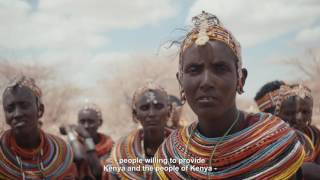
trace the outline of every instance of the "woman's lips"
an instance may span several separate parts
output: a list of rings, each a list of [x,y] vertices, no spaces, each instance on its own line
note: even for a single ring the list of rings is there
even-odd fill
[[[17,128],[22,127],[26,125],[26,122],[24,121],[18,121],[20,122],[15,122],[11,123],[13,124],[13,127]]]
[[[217,103],[217,98],[216,98],[212,96],[202,96],[198,98],[197,97],[197,102],[201,105],[209,106],[213,105]]]
[[[159,124],[159,122],[155,119],[149,119],[151,120],[147,120],[145,123],[146,128],[147,127],[152,127],[160,125]]]
[[[155,123],[146,123],[145,125],[149,127],[153,126],[157,126],[159,124]]]

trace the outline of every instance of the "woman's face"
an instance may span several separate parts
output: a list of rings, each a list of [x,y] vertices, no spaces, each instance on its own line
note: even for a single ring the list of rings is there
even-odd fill
[[[219,117],[228,110],[233,107],[235,107],[235,100],[237,84],[237,78],[236,57],[230,48],[222,42],[216,41],[209,41],[205,46],[198,46],[194,44],[186,50],[182,55],[182,59],[183,75],[180,81],[182,87],[185,92],[186,98],[188,103],[192,109],[198,116],[199,120],[204,119],[211,119],[217,117]]]
[[[98,116],[97,112],[91,109],[83,109],[85,110],[81,110],[78,114],[78,124],[81,125],[87,130],[91,137],[92,137],[96,134],[98,129],[102,124],[102,119]]]
[[[310,122],[311,124],[312,113],[313,103],[311,99],[309,98],[302,98],[295,96],[296,97],[291,97],[285,100],[281,105],[280,111],[279,113],[279,117],[290,124],[293,127],[299,129],[304,129]]]
[[[33,94],[31,90],[26,87],[20,87],[13,90],[7,90],[3,97],[3,106],[5,114],[6,122],[11,128],[15,134],[22,134],[33,133],[38,127],[38,120],[40,116],[38,111],[37,100],[36,96]]]
[[[150,90],[152,91],[147,91],[142,94],[138,97],[135,106],[136,104],[136,110],[134,114],[137,119],[141,124],[144,129],[144,130],[157,129],[163,129],[169,117],[170,113],[170,108],[168,104],[168,99],[167,95],[162,92],[158,90]]]

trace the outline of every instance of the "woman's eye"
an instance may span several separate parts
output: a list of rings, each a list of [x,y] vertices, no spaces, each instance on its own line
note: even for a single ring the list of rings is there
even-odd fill
[[[215,64],[214,66],[214,70],[219,73],[228,72],[230,69],[227,65],[223,64]]]
[[[21,102],[20,105],[22,109],[28,109],[30,106],[31,105],[27,102]]]
[[[307,115],[310,114],[310,111],[304,110],[306,111],[302,111],[302,113]]]
[[[165,106],[163,104],[155,104],[156,109],[161,109]]]
[[[197,73],[201,71],[201,65],[190,65],[186,70],[187,74],[188,73],[194,74]]]
[[[147,105],[142,105],[144,106],[140,106],[140,110],[145,111],[149,109],[149,106]]]
[[[10,105],[6,107],[6,111],[10,113],[14,111],[14,106],[12,105]]]
[[[293,111],[284,111],[284,115],[288,116],[286,117],[291,117],[295,116],[295,112]]]

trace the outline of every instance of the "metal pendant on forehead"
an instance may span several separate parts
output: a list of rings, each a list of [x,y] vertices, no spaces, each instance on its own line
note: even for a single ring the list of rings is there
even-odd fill
[[[151,91],[150,91],[146,94],[147,100],[148,104],[149,103],[153,102],[151,103],[157,104],[158,103],[155,96],[155,93]]]

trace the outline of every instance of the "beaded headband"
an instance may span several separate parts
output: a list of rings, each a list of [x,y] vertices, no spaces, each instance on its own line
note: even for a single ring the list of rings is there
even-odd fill
[[[286,100],[291,97],[295,97],[295,96],[299,97],[303,99],[307,97],[313,100],[312,93],[311,95],[311,90],[305,86],[304,86],[301,84],[297,85],[290,86],[286,85],[282,85],[280,88],[280,95],[276,104],[276,108],[275,112],[277,115],[280,111],[281,104]]]
[[[98,118],[102,119],[102,112],[101,110],[96,104],[92,103],[88,103],[82,107],[79,111],[79,112],[82,111],[90,110],[95,112],[97,114]]]
[[[225,43],[233,52],[237,58],[237,64],[238,86],[237,90],[239,94],[243,92],[243,85],[241,80],[242,76],[242,66],[241,47],[239,42],[235,38],[230,31],[225,28],[220,21],[215,15],[202,11],[201,14],[192,18],[193,26],[192,30],[187,34],[180,47],[180,57],[179,61],[180,65],[179,72],[180,76],[182,76],[182,55],[185,50],[190,47],[194,43],[199,46],[203,46],[210,40],[216,40]]]
[[[42,99],[42,93],[41,89],[37,86],[34,79],[29,77],[26,77],[25,75],[22,75],[15,77],[6,87],[4,91],[5,93],[5,91],[15,87],[26,87],[31,90],[33,94],[37,97],[40,103],[42,102],[41,97]]]
[[[276,103],[277,103],[280,97],[280,89],[276,89],[276,90],[269,92],[262,97],[260,99],[256,100],[257,105],[260,111],[264,112],[265,110],[270,108],[272,107],[276,107]]]
[[[134,93],[132,101],[132,109],[135,110],[136,110],[136,102],[140,96],[144,94],[145,92],[150,91],[158,90],[163,93],[167,96],[169,96],[168,95],[164,88],[163,88],[159,85],[155,84],[153,81],[149,80],[144,86],[136,90]],[[155,97],[153,93],[149,93],[148,95],[147,93],[148,99],[146,100],[152,102],[150,101],[156,102]]]

